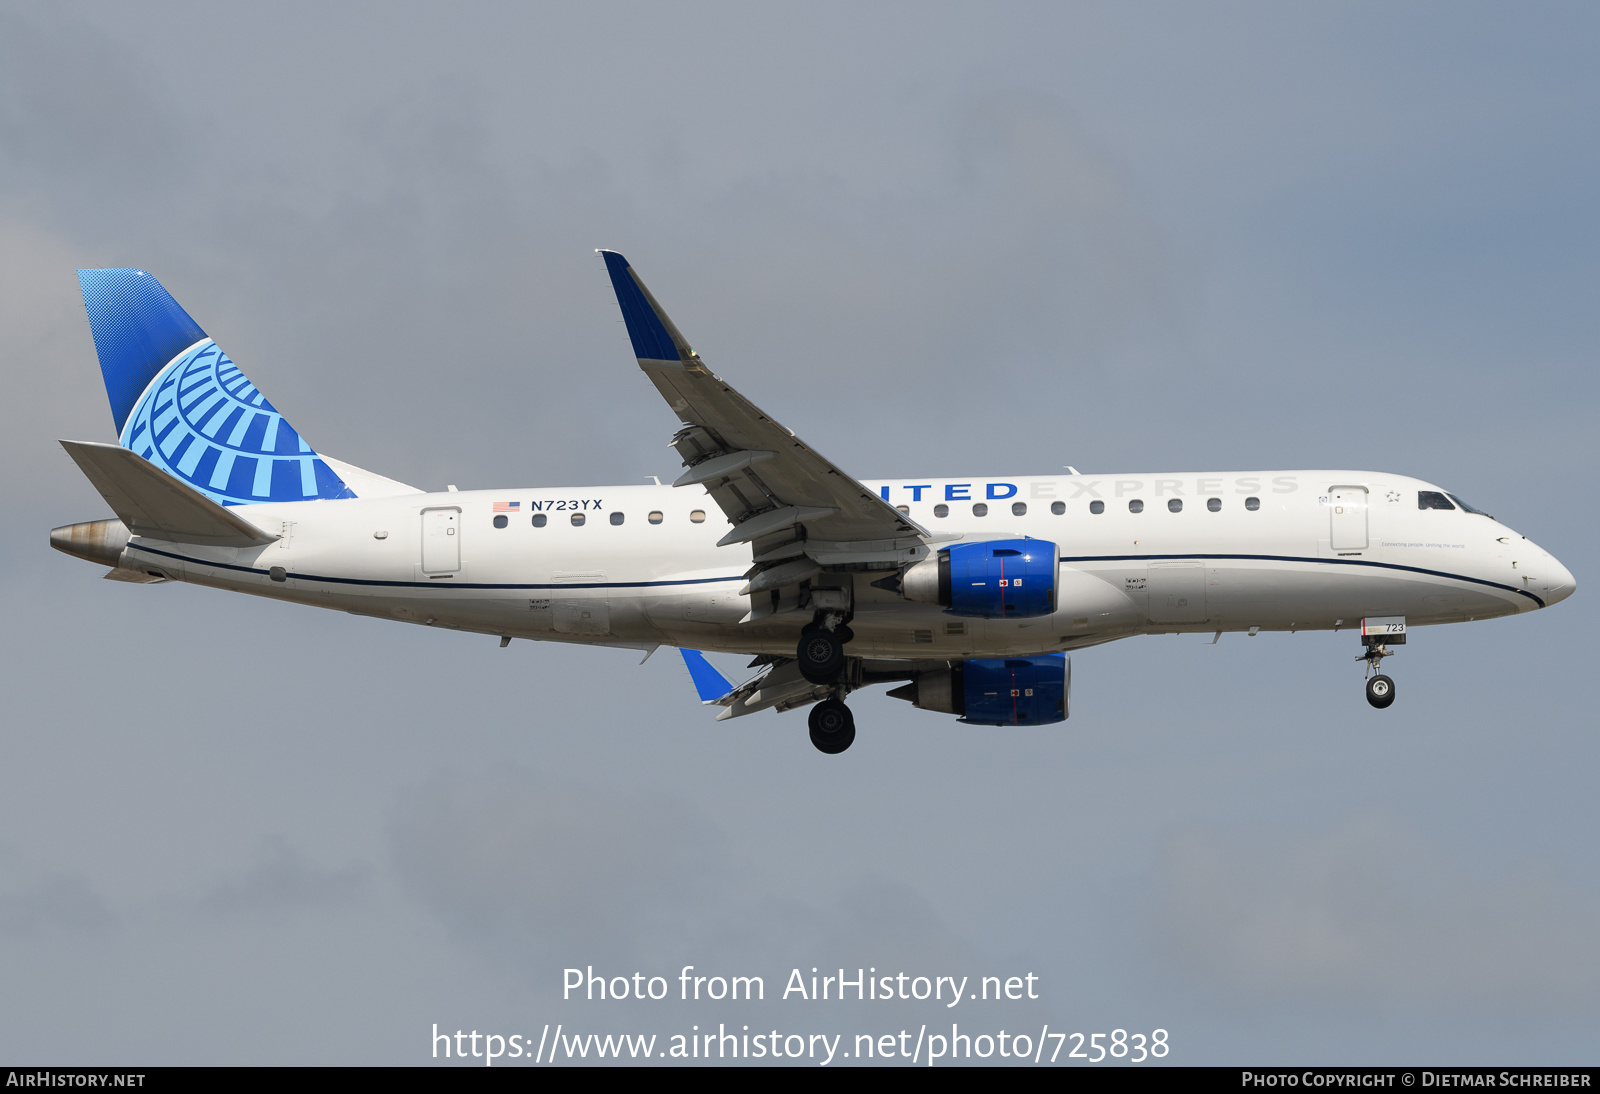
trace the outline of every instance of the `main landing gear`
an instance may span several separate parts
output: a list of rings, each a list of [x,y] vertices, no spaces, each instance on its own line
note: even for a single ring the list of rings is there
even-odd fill
[[[1380,636],[1363,636],[1364,653],[1356,659],[1367,662],[1366,698],[1370,705],[1380,710],[1389,707],[1395,700],[1395,683],[1389,676],[1375,671],[1380,668],[1382,659],[1393,654]]]
[[[844,643],[833,631],[820,629],[803,632],[797,648],[796,658],[801,675],[813,684],[828,684],[836,681],[845,665]]]
[[[844,646],[853,636],[843,617],[835,613],[819,613],[817,619],[802,632],[797,648],[796,658],[799,671],[806,680],[814,684],[825,685],[839,682],[846,666]],[[838,754],[849,748],[856,736],[853,715],[840,697],[830,697],[815,704],[809,712],[809,730],[812,744],[825,754]],[[842,687],[835,696],[845,693]]]
[[[838,698],[829,698],[816,703],[809,712],[809,730],[811,741],[818,750],[829,755],[841,753],[850,747],[856,735],[853,715],[847,706]]]

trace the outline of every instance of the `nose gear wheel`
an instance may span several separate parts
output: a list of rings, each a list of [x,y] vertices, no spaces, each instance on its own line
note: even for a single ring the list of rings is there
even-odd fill
[[[1386,708],[1393,703],[1395,696],[1395,686],[1393,680],[1386,675],[1377,674],[1366,681],[1366,694],[1367,700],[1374,708],[1381,709]]]

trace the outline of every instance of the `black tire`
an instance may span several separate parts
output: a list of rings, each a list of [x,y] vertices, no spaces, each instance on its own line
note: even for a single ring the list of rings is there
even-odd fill
[[[855,738],[854,716],[844,703],[836,699],[828,699],[815,704],[809,713],[809,728],[811,741],[818,750],[829,755],[841,753],[850,747]]]
[[[1370,705],[1378,709],[1385,709],[1395,701],[1395,685],[1393,680],[1386,675],[1380,674],[1372,677],[1366,682],[1366,697]]]
[[[837,680],[845,663],[843,644],[834,633],[819,629],[803,633],[797,647],[796,659],[802,676],[812,683],[823,684],[833,683]]]

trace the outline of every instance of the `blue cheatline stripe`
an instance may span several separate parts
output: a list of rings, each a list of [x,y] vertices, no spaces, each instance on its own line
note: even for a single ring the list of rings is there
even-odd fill
[[[701,702],[711,702],[721,698],[733,690],[733,685],[717,670],[711,665],[700,651],[681,648],[681,652]]]
[[[586,589],[620,589],[702,585],[746,580],[743,574],[709,578],[629,582],[569,583],[480,583],[452,582],[448,583],[344,578],[295,572],[291,575],[298,580],[368,587],[393,587],[437,589],[524,590]],[[205,567],[266,576],[270,570],[211,561],[130,542],[126,545],[132,549]]]
[[[625,257],[616,252],[601,250],[637,358],[654,360],[679,361],[680,355],[663,323],[652,308],[631,271],[631,267]]]
[[[1526,596],[1542,608],[1547,605],[1540,597],[1526,590],[1490,580],[1419,567],[1357,559],[1335,559],[1257,554],[1143,554],[1139,555],[1078,556],[1061,556],[1059,561],[1072,563],[1087,562],[1141,561],[1160,560],[1254,560],[1326,565],[1362,566],[1417,573],[1482,585]]]
[[[343,578],[295,572],[296,580],[359,586],[383,587],[530,590],[571,589],[617,589],[701,585],[745,580],[744,575],[695,579],[630,582],[516,584],[510,583],[448,583]],[[1297,563],[1369,566],[1417,573],[1482,585],[1526,596],[1542,608],[1547,604],[1533,593],[1494,581],[1423,568],[1360,560],[1322,559],[1290,556],[1232,554],[1061,556],[1060,562],[1089,562],[1167,560],[1214,560],[1225,559],[1275,561]],[[129,548],[205,567],[262,575],[268,574],[268,570],[196,558],[129,542]]]

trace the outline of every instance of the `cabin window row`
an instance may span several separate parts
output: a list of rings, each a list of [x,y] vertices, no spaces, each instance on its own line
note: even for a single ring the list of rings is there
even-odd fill
[[[988,515],[989,507],[986,503],[981,502],[971,505],[972,516],[983,517]],[[1219,496],[1206,499],[1206,508],[1213,513],[1222,510],[1223,502]],[[943,503],[934,506],[933,515],[938,519],[948,518],[951,508]],[[1016,502],[1011,505],[1012,516],[1025,516],[1029,508],[1025,502]],[[1183,499],[1174,498],[1167,501],[1167,509],[1176,514],[1184,509]],[[1104,513],[1106,508],[1105,501],[1096,500],[1089,503],[1089,512],[1096,515]],[[1141,513],[1145,507],[1143,499],[1129,499],[1128,512]],[[1244,506],[1249,511],[1259,510],[1261,503],[1259,497],[1252,496],[1245,499]],[[1050,510],[1053,515],[1065,515],[1067,505],[1061,501],[1051,503]],[[909,506],[896,506],[900,511],[909,514]]]
[[[532,527],[539,528],[545,527],[549,521],[548,514],[541,512],[532,515],[531,523]],[[661,511],[650,511],[645,518],[650,525],[661,525],[665,520],[665,514]],[[569,519],[571,524],[576,527],[584,526],[587,522],[587,514],[580,511],[571,513]],[[608,516],[609,523],[614,526],[624,525],[626,517],[622,511],[612,511]],[[493,526],[498,529],[508,528],[510,521],[507,515],[502,514],[493,516]],[[706,511],[697,509],[690,512],[689,517],[690,522],[698,524],[706,521]]]

